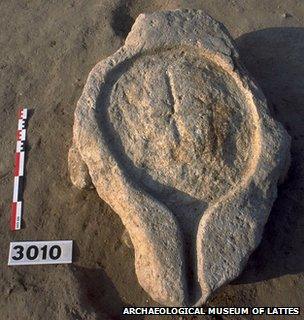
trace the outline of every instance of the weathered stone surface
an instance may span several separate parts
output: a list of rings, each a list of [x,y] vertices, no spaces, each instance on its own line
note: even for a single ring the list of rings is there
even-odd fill
[[[68,156],[69,171],[70,173],[72,183],[78,188],[81,189],[88,189],[93,188],[92,182],[86,165],[83,161],[80,155],[76,146],[75,145],[70,148]]]
[[[263,94],[240,64],[239,57],[232,39],[222,25],[200,11],[182,11],[178,10],[139,15],[126,41],[125,45],[110,57],[97,64],[91,72],[75,112],[73,145],[69,156],[72,182],[79,187],[86,186],[91,179],[100,196],[119,214],[130,236],[135,252],[135,266],[138,279],[142,287],[158,302],[169,305],[199,304],[205,302],[212,292],[239,275],[251,253],[259,244],[263,229],[276,196],[278,181],[285,175],[288,164],[290,139],[282,126],[270,117]]]

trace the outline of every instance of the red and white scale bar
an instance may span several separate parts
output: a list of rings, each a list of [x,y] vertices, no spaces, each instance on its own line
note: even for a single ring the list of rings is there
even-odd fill
[[[13,198],[11,216],[11,230],[21,230],[22,207],[23,179],[24,175],[25,153],[26,127],[26,121],[28,112],[27,108],[20,108],[18,112],[18,122],[17,139],[15,156],[14,179],[14,183]]]

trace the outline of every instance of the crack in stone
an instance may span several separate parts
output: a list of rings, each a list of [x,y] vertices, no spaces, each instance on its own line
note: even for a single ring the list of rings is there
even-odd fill
[[[168,88],[169,100],[169,104],[171,108],[171,115],[174,115],[176,110],[175,109],[176,105],[175,90],[173,81],[171,72],[167,69],[166,71],[166,75],[165,80]]]
[[[178,99],[176,99],[176,93],[175,86],[173,80],[173,78],[171,73],[167,68],[166,72],[165,81],[168,89],[169,101],[169,105],[171,109],[170,111],[169,118],[170,123],[172,126],[173,132],[173,136],[175,143],[179,145],[181,142],[181,137],[180,132],[178,126],[177,119],[175,118],[177,109],[178,102]]]

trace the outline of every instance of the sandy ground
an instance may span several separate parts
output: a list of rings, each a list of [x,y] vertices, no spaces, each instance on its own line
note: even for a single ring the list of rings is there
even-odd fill
[[[208,304],[220,306],[299,306],[303,308],[303,315],[292,319],[304,319],[304,313],[304,82],[304,2],[300,0],[244,0],[174,1],[60,0],[1,0],[0,5],[0,192],[0,251],[1,259],[0,276],[0,319],[22,320],[27,319],[121,319],[121,308],[126,305],[143,306],[157,306],[138,285],[133,266],[133,252],[120,240],[124,229],[118,217],[97,195],[95,191],[79,191],[71,185],[67,169],[67,155],[71,140],[74,109],[89,71],[98,61],[116,51],[122,44],[134,20],[142,12],[179,8],[200,8],[225,24],[237,42],[243,61],[263,89],[275,117],[283,123],[292,137],[292,163],[288,179],[279,189],[278,198],[272,210],[262,243],[250,259],[246,269],[238,280],[222,289]],[[72,265],[7,267],[8,243],[13,240],[51,240],[72,238],[75,242],[75,261]],[[9,221],[13,182],[13,160],[15,144],[16,112],[19,105],[27,105],[31,110],[28,131],[28,156],[26,166],[24,229],[18,232],[9,232]],[[242,319],[235,317],[219,317],[213,319]]]

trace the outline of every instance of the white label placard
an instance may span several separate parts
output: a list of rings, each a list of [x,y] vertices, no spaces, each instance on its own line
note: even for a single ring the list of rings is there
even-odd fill
[[[45,264],[59,264],[72,263],[72,252],[73,240],[62,240],[60,241],[36,241],[14,242],[10,242],[8,265],[22,265]]]

